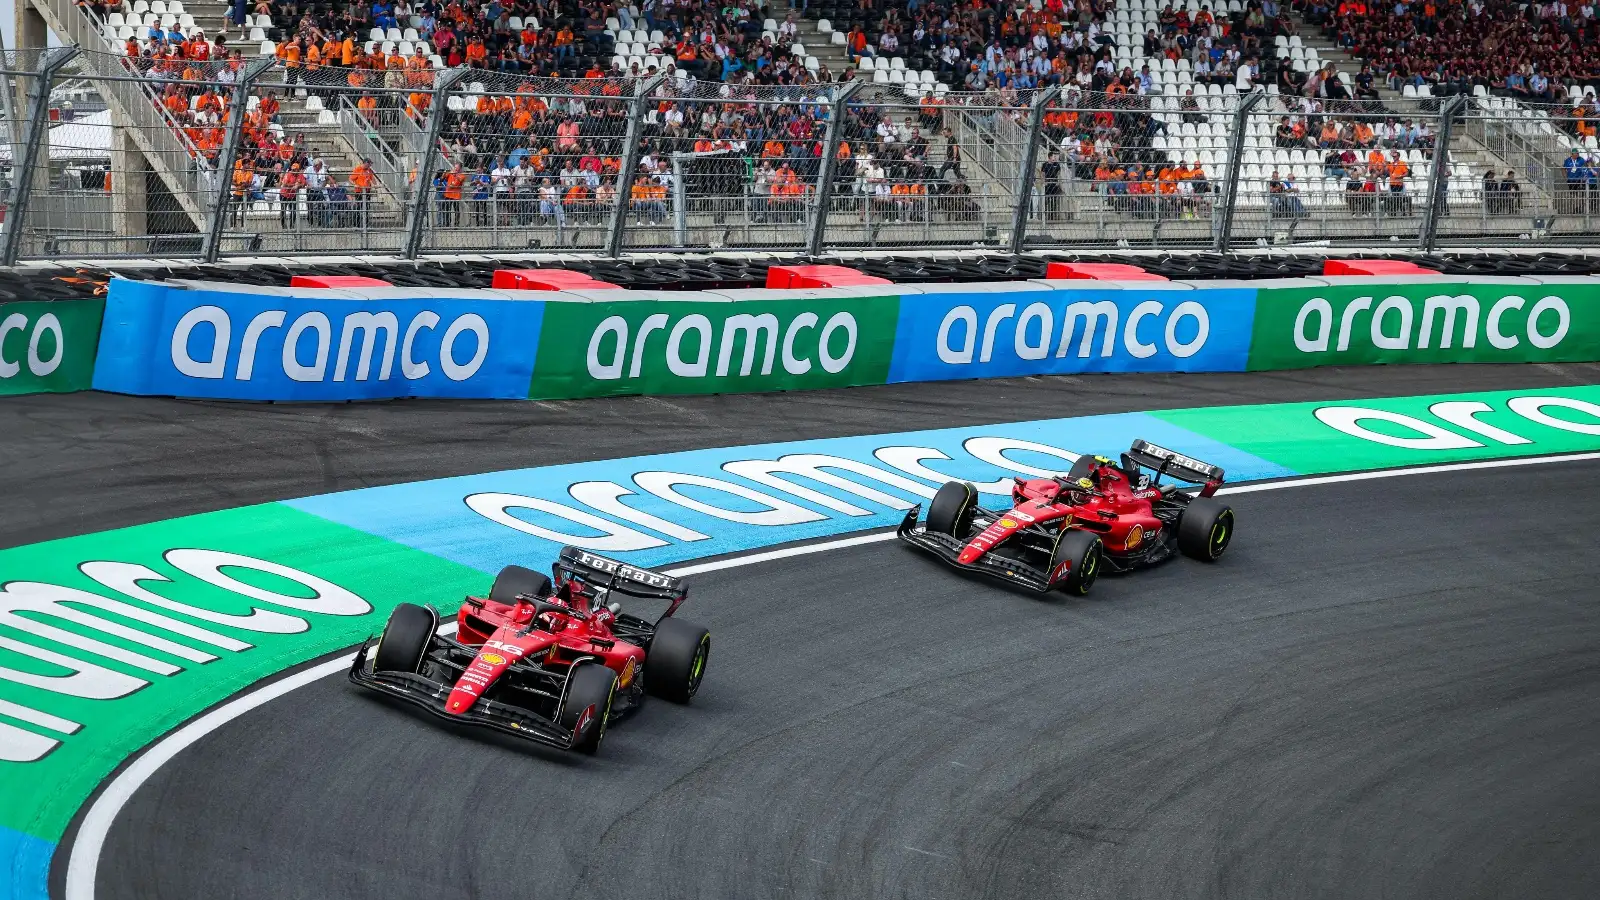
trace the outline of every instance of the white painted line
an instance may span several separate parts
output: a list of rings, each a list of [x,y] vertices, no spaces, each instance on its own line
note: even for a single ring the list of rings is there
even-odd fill
[[[94,900],[99,857],[114,820],[137,790],[178,753],[227,723],[271,701],[322,678],[348,669],[355,654],[347,654],[242,694],[176,730],[154,744],[104,787],[84,816],[73,844],[66,874],[65,900]],[[1500,459],[1319,476],[1225,487],[1217,494],[1238,494],[1387,478],[1568,462],[1600,460],[1600,453],[1576,454]],[[892,530],[776,550],[755,552],[723,560],[664,570],[676,577],[747,566],[783,559],[887,541],[896,537]],[[449,623],[439,628],[439,634],[454,634],[456,623]]]

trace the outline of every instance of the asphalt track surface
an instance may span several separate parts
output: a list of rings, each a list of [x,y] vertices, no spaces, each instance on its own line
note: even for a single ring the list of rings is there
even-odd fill
[[[1592,897],[1600,893],[1600,557],[1593,552],[1600,500],[1593,463],[1565,463],[1335,484],[1238,495],[1239,537],[1216,567],[1181,560],[1133,577],[1101,580],[1089,600],[1041,600],[968,580],[896,544],[874,544],[699,575],[686,614],[714,630],[712,668],[693,707],[655,704],[612,730],[599,759],[573,757],[474,732],[454,732],[330,677],[263,706],[184,751],[130,800],[104,848],[99,898],[582,898],[1311,897]],[[448,406],[243,407],[83,395],[0,405],[10,424],[7,506],[27,505],[33,532],[5,518],[9,543],[340,487],[689,447],[1149,408],[1595,383],[1594,367],[1447,367],[1168,378],[1038,379],[764,397]]]

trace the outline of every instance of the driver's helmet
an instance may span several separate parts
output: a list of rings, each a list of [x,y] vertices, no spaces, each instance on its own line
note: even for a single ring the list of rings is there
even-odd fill
[[[1082,477],[1071,487],[1070,498],[1072,503],[1080,505],[1088,502],[1096,488],[1095,481],[1089,477]]]

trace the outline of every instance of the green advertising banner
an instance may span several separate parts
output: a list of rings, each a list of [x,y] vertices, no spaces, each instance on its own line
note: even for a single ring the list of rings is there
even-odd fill
[[[546,301],[536,363],[530,385],[529,398],[543,399],[642,394],[660,395],[814,389],[885,383],[893,350],[900,301],[898,295],[867,297],[738,300],[643,298],[636,300],[584,302]]]
[[[1249,370],[1273,370],[1328,365],[1483,362],[1564,362],[1600,360],[1600,282],[1520,285],[1509,280],[1485,282],[1338,285],[1300,288],[1266,288],[1258,291]]]
[[[11,302],[0,304],[0,395],[8,395],[86,390],[90,388],[104,308],[104,299]]]
[[[488,577],[458,564],[277,504],[200,515],[0,551],[0,796],[0,834],[7,829],[48,841],[58,840],[73,814],[101,781],[131,752],[253,682],[308,659],[349,646],[382,629],[391,608],[401,600],[450,606],[463,595],[487,589]]]

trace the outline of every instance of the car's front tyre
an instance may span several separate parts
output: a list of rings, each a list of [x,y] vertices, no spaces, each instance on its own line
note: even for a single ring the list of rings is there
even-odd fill
[[[567,692],[559,717],[559,725],[577,732],[573,750],[589,755],[597,753],[605,733],[615,695],[618,678],[616,673],[601,663],[581,663],[570,673]],[[592,708],[594,715],[586,717],[585,712]]]
[[[424,658],[439,624],[437,613],[431,608],[403,602],[393,610],[378,645],[373,664],[374,671],[404,672],[414,674],[419,673]]]
[[[1069,529],[1059,534],[1051,555],[1049,570],[1052,579],[1060,577],[1060,567],[1067,566],[1066,577],[1056,583],[1057,589],[1074,596],[1084,596],[1090,591],[1100,572],[1103,543],[1097,535],[1081,530]]]
[[[941,487],[930,503],[926,520],[926,531],[964,538],[970,529],[977,502],[977,489],[969,482],[950,481]]]

